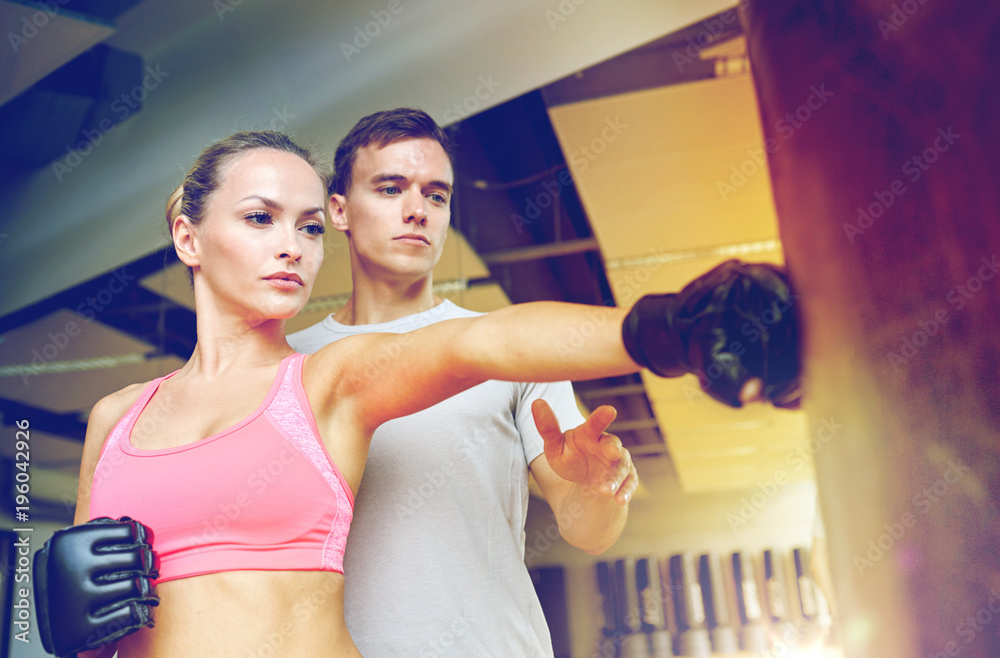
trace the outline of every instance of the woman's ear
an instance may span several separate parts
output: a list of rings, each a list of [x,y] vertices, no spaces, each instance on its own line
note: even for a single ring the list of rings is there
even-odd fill
[[[194,267],[200,264],[198,253],[198,241],[194,226],[189,218],[184,215],[179,215],[173,220],[172,229],[172,236],[175,249],[179,259],[186,265],[190,267]]]
[[[334,229],[344,233],[349,233],[349,228],[346,213],[346,199],[343,195],[337,194],[330,195],[328,206],[331,223]]]

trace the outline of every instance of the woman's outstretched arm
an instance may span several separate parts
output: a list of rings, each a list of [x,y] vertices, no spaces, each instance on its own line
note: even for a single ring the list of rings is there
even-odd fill
[[[314,354],[321,369],[324,361],[330,362],[330,402],[350,405],[361,422],[371,430],[387,420],[417,412],[486,380],[539,381],[582,380],[633,373],[640,369],[624,349],[621,326],[628,309],[549,302],[518,304],[478,317],[442,321],[408,334],[371,334],[340,340]]]
[[[325,404],[353,410],[353,419],[370,431],[388,419],[416,412],[485,380],[534,381],[583,380],[627,374],[646,367],[660,376],[674,377],[689,373],[697,374],[703,391],[734,408],[754,396],[780,407],[794,408],[799,404],[801,364],[797,299],[783,271],[769,264],[747,264],[733,260],[724,262],[675,293],[642,297],[630,310],[552,302],[520,304],[477,318],[444,321],[405,335],[371,334],[339,341],[316,353],[325,380]]]
[[[554,302],[535,302],[512,306],[471,320],[467,328],[458,332],[456,347],[463,360],[462,365],[469,376],[482,380],[489,379],[535,381],[584,380],[638,372],[640,368],[627,353],[622,338],[622,324],[629,309]]]

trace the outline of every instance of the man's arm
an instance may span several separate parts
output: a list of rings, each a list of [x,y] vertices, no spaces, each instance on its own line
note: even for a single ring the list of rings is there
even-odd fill
[[[568,543],[592,555],[600,554],[616,542],[623,529],[628,515],[628,505],[638,485],[638,477],[630,456],[618,438],[604,431],[616,416],[615,410],[608,406],[598,407],[582,425],[563,433],[553,412],[545,401],[537,398],[532,405],[536,426],[545,443],[544,453],[533,460],[529,466],[556,518],[560,533]]]

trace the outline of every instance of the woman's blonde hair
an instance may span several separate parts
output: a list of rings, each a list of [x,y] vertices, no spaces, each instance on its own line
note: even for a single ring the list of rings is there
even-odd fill
[[[266,149],[288,152],[300,157],[310,165],[325,184],[327,179],[310,152],[284,134],[274,130],[238,132],[211,145],[202,152],[186,175],[182,184],[172,192],[167,201],[165,214],[171,231],[174,218],[182,214],[190,219],[196,227],[204,218],[204,211],[210,197],[221,183],[223,168],[239,155],[253,150]]]
[[[165,212],[169,235],[171,236],[175,218],[183,214],[196,226],[203,221],[206,206],[211,196],[221,184],[224,167],[241,154],[254,150],[267,149],[287,152],[299,156],[309,164],[321,179],[325,187],[328,178],[320,169],[312,154],[283,133],[268,130],[238,132],[211,145],[200,154],[180,185],[168,196]]]

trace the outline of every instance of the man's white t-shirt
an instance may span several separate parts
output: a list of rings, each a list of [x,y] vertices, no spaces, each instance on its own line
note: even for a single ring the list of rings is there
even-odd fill
[[[419,413],[385,423],[375,432],[358,495],[345,555],[345,617],[353,639],[365,658],[412,656],[552,656],[551,638],[524,561],[529,463],[543,453],[543,442],[535,427],[530,408],[532,400],[543,397],[552,407],[563,430],[583,423],[570,383],[536,384],[487,381]],[[328,317],[322,322],[288,337],[290,345],[299,352],[312,353],[329,343],[351,335],[377,332],[406,333],[442,320],[480,315],[445,301],[432,309],[382,324],[347,326]]]

